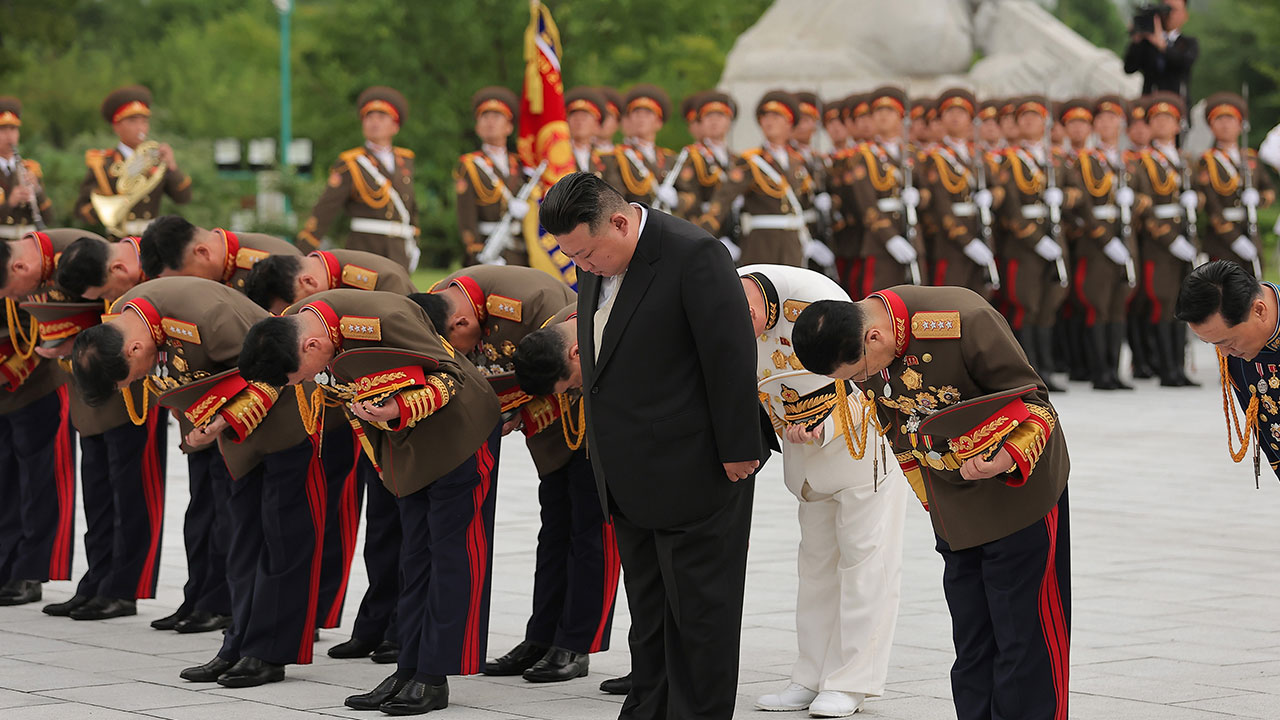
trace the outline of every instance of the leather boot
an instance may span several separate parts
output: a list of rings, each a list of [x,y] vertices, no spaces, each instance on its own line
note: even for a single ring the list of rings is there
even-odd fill
[[[1180,374],[1176,364],[1178,360],[1175,347],[1175,342],[1172,323],[1168,322],[1160,322],[1155,325],[1155,331],[1160,358],[1160,386],[1165,387],[1181,387]]]
[[[1066,323],[1066,340],[1065,355],[1068,361],[1069,371],[1069,380],[1075,382],[1087,382],[1096,379],[1095,372],[1096,356],[1092,344],[1095,340],[1092,333],[1093,329],[1085,325],[1084,318],[1079,316],[1085,311],[1080,307],[1076,307],[1076,313],[1069,320],[1061,321]]]
[[[1086,329],[1085,344],[1089,354],[1093,389],[1108,391],[1117,389],[1117,382],[1114,371],[1109,368],[1108,363],[1107,342],[1105,328],[1100,324],[1096,324]]]
[[[1127,324],[1128,343],[1131,348],[1133,379],[1149,379],[1156,376],[1151,360],[1145,321],[1140,320],[1131,316]]]
[[[1066,388],[1057,385],[1052,379],[1053,333],[1053,327],[1037,327],[1032,329],[1032,339],[1037,351],[1036,355],[1041,364],[1032,366],[1037,370],[1048,392],[1065,392]]]

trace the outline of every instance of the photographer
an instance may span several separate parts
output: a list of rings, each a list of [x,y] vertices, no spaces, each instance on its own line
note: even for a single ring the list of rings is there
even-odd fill
[[[1181,29],[1188,18],[1187,0],[1168,0],[1157,4],[1140,6],[1134,17],[1130,33],[1130,42],[1124,55],[1124,68],[1127,73],[1141,72],[1144,76],[1143,95],[1162,90],[1178,93],[1190,104],[1187,92],[1189,86],[1191,68],[1198,55],[1198,44],[1195,38],[1183,35]]]

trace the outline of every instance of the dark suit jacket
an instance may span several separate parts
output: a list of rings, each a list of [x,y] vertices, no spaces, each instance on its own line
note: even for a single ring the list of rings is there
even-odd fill
[[[578,325],[590,454],[606,515],[612,509],[634,524],[651,529],[676,527],[710,516],[740,492],[752,492],[753,482],[730,483],[721,463],[766,459],[768,450],[763,441],[756,388],[754,335],[739,278],[725,248],[710,235],[688,222],[651,209],[620,289],[602,340],[599,362],[595,362],[594,323],[602,277],[581,272]]]
[[[1145,40],[1129,43],[1124,58],[1124,68],[1127,73],[1141,72],[1144,76],[1143,95],[1159,90],[1179,93],[1190,107],[1189,93],[1191,69],[1198,55],[1198,43],[1195,38],[1183,34],[1167,46],[1164,52],[1159,51],[1154,45]]]

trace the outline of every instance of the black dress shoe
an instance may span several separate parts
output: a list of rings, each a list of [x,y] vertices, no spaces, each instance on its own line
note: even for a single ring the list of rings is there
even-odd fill
[[[331,658],[342,659],[362,658],[371,654],[378,646],[378,642],[373,640],[366,640],[353,637],[350,640],[331,647],[327,653]]]
[[[626,675],[618,678],[613,678],[603,681],[600,685],[600,690],[606,693],[616,695],[628,695],[632,688],[632,678],[630,672]]]
[[[230,688],[239,688],[254,687],[283,680],[285,675],[284,666],[268,663],[259,659],[250,657],[243,657],[216,679],[219,685]]]
[[[42,583],[38,580],[11,580],[0,588],[0,606],[11,606],[38,602],[42,597]]]
[[[343,702],[347,707],[357,710],[378,710],[382,704],[394,697],[410,681],[390,676],[384,680],[370,692],[347,697]]]
[[[491,676],[510,676],[519,675],[539,661],[548,651],[548,647],[527,641],[523,641],[505,655],[491,662],[486,662],[482,670],[483,674]]]
[[[373,652],[370,659],[375,663],[382,664],[393,664],[398,662],[400,650],[400,645],[395,642],[384,640],[377,647]]]
[[[72,611],[68,615],[75,620],[99,620],[136,615],[136,601],[132,599],[125,599],[102,597],[96,597]]]
[[[559,682],[583,677],[588,674],[589,664],[589,655],[585,653],[576,653],[562,648],[552,647],[545,656],[522,674],[526,681],[538,683]]]
[[[379,709],[384,713],[399,716],[424,714],[433,710],[448,708],[449,691],[447,682],[432,687],[421,682],[411,680],[406,682],[396,695],[380,705]]]
[[[174,630],[177,624],[187,616],[180,610],[169,615],[159,619],[154,620],[149,624],[153,629],[160,630]]]
[[[202,610],[196,610],[178,622],[173,629],[179,633],[190,634],[210,632],[228,627],[231,623],[232,618],[228,615],[220,615]]]
[[[181,671],[180,677],[191,682],[201,682],[205,683],[214,682],[224,673],[234,665],[234,661],[215,656],[212,660],[202,665],[188,668]]]
[[[90,600],[90,596],[80,595],[77,594],[65,602],[50,604],[45,606],[41,611],[48,615],[58,617],[65,617],[69,616],[71,611],[85,604]]]

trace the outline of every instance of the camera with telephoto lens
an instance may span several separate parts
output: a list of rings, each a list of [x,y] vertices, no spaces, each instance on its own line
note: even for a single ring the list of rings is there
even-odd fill
[[[1133,19],[1133,30],[1134,34],[1147,33],[1153,33],[1155,29],[1155,18],[1159,16],[1163,26],[1167,21],[1172,8],[1167,3],[1150,3],[1137,6]]]

